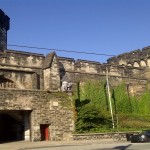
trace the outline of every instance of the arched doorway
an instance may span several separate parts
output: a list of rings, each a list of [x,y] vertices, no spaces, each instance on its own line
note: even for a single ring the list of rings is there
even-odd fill
[[[29,127],[30,121],[30,111],[18,110],[5,110],[7,111],[1,110],[0,113],[0,142],[18,141],[22,140],[26,140],[25,138],[29,135],[26,135],[26,131],[30,131],[30,125]]]
[[[14,119],[14,118],[7,114],[0,114],[0,141],[10,141],[23,140],[23,134],[24,128],[22,122],[20,122]]]

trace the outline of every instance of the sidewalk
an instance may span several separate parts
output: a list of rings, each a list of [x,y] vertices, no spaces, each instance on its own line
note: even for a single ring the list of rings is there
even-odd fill
[[[80,145],[91,144],[95,143],[100,144],[109,144],[116,143],[111,139],[102,139],[100,140],[88,140],[72,141],[47,141],[31,142],[21,141],[15,142],[1,143],[0,146],[0,150],[24,150],[30,148],[34,148],[38,147],[36,148],[43,147],[49,147],[69,145]],[[122,142],[127,143],[127,141],[120,141],[122,144]]]

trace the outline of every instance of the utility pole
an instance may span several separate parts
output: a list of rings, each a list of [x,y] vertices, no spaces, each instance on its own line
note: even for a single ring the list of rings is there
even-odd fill
[[[106,77],[107,87],[108,97],[110,108],[110,112],[112,120],[112,126],[114,129],[114,120],[112,107],[111,96],[109,83],[108,76],[108,70],[106,65]]]

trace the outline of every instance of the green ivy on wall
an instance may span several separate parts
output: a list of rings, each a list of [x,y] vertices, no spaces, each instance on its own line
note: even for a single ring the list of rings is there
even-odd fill
[[[89,132],[94,131],[96,132],[101,131],[104,129],[108,129],[108,130],[112,128],[112,122],[110,112],[106,87],[106,81],[89,81],[80,86],[79,82],[77,85],[77,91],[73,98],[74,100],[76,121],[75,126],[76,124],[76,132]],[[149,118],[150,112],[150,94],[149,90],[139,96],[138,97],[129,95],[129,92],[124,81],[117,86],[118,87],[111,88],[111,98],[112,104],[113,114],[115,121],[115,127],[117,126],[118,127],[122,130],[131,128],[132,129],[146,128],[150,126],[146,121],[150,121],[150,116]],[[142,122],[141,120],[142,116],[147,119],[142,119]],[[118,126],[116,125],[117,123],[118,121]],[[143,121],[143,125],[142,127],[142,123]]]
[[[74,106],[72,99],[72,97],[67,94],[69,93],[58,91],[60,92],[53,92],[49,94],[48,98],[49,100],[54,99],[60,100],[59,101],[62,107],[64,107],[68,109],[71,109],[72,110]]]
[[[91,131],[95,129],[107,127],[109,128],[111,125],[111,119],[109,113],[108,107],[108,103],[106,91],[106,81],[99,81],[101,82],[93,81],[88,81],[81,87],[78,83],[77,88],[77,94],[75,98],[76,113],[77,117],[76,122],[76,131],[79,132],[84,132]]]

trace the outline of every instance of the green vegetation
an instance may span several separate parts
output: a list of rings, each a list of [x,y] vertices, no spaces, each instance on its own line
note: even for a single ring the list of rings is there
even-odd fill
[[[68,109],[72,110],[73,106],[72,100],[71,99],[68,95],[67,93],[63,92],[52,92],[54,93],[50,93],[48,97],[49,100],[54,99],[56,99],[60,101],[61,106],[66,107],[64,108]]]
[[[112,119],[110,114],[110,110],[108,98],[107,93],[106,81],[89,81],[84,84],[85,85],[80,86],[78,83],[77,87],[77,91],[74,97],[75,106],[76,130],[77,133],[92,132],[99,132],[112,131],[116,130],[116,128],[122,131],[128,130],[132,131],[145,129],[150,128],[150,93],[148,90],[140,96],[136,97],[137,96],[129,96],[129,94],[127,90],[126,84],[124,83],[119,84],[118,86],[111,89],[111,100],[112,104],[113,114],[115,125],[115,129],[112,129]]]

